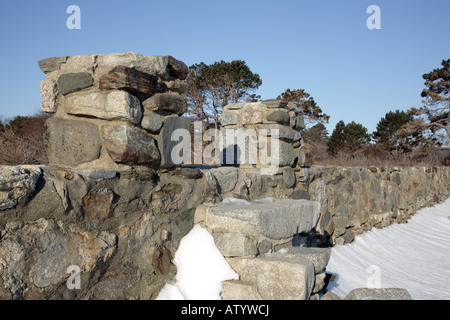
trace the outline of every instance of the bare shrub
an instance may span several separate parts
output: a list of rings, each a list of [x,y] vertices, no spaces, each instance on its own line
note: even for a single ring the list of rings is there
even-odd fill
[[[29,118],[25,118],[21,121],[20,126],[6,126],[0,133],[0,164],[5,165],[34,164],[47,164],[47,159],[44,151],[43,138],[44,124],[48,116],[44,115],[37,115]]]

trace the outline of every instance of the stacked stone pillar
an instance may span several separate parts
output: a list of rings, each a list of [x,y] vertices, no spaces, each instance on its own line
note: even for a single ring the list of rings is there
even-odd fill
[[[39,67],[47,76],[41,83],[42,111],[53,114],[46,122],[45,145],[50,165],[82,169],[102,169],[127,170],[139,168],[159,168],[173,165],[170,155],[174,142],[170,140],[172,131],[179,128],[189,130],[190,124],[189,119],[181,117],[187,107],[181,95],[187,88],[185,80],[188,69],[185,64],[170,56],[146,56],[135,53],[121,53],[105,55],[82,55],[67,57],[53,57],[39,61]]]
[[[294,167],[304,164],[305,158],[302,141],[301,131],[305,128],[303,117],[296,113],[295,108],[295,104],[279,100],[265,100],[265,101],[246,103],[238,103],[230,104],[225,107],[220,119],[225,143],[223,162],[225,164],[230,164],[230,159],[233,165],[237,163],[242,167],[264,168],[274,164],[281,169],[288,167]],[[245,135],[247,139],[244,148],[237,141]],[[278,146],[278,155],[273,154],[274,149],[271,147],[275,142]],[[233,135],[227,135],[227,131],[235,132],[236,139],[228,138]],[[226,155],[230,151],[234,153],[234,158]],[[247,153],[242,156],[243,150]]]

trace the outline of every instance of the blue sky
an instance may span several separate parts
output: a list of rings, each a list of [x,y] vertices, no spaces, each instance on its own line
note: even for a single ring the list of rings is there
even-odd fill
[[[8,1],[2,0],[0,4],[0,71],[0,120],[20,115],[30,115],[40,110],[39,82],[46,77],[38,67],[38,60],[54,56],[134,51],[146,55],[171,55],[189,65],[200,62],[211,63],[218,61],[245,60],[253,72],[259,73],[264,82],[257,92],[264,99],[274,98],[287,89],[305,89],[331,118],[327,128],[331,131],[339,120],[360,122],[372,132],[386,112],[398,109],[403,110],[421,105],[420,93],[424,87],[422,75],[440,66],[441,60],[450,58],[450,0],[352,0],[278,1],[250,0],[204,1],[192,0],[154,1],[134,0],[126,1],[102,0]],[[74,4],[81,8],[81,30],[70,30],[66,27],[67,7]],[[370,15],[365,12],[370,5],[378,5],[381,10],[381,30],[369,30],[365,24]]]

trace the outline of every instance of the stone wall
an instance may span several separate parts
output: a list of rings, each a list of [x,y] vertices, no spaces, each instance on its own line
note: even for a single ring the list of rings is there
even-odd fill
[[[188,119],[180,117],[186,110],[187,106],[181,94],[187,89],[185,80],[188,66],[170,56],[146,56],[136,53],[104,54],[49,58],[39,61],[39,65],[46,77],[41,83],[42,111],[55,115],[46,122],[45,139],[46,151],[50,164],[61,167],[74,168],[129,170],[166,167],[172,165],[170,154],[173,144],[170,138],[173,131],[178,128],[190,129],[190,123]]]
[[[323,271],[327,252],[314,253],[323,262],[316,265],[312,260],[311,252],[296,252],[305,249],[291,246],[322,246],[351,242],[354,235],[374,227],[382,227],[391,223],[403,222],[420,208],[442,202],[450,196],[450,169],[446,167],[429,168],[423,167],[381,168],[357,167],[316,167],[291,169],[272,176],[261,176],[258,170],[227,167],[208,169],[177,167],[162,173],[106,170],[66,169],[44,166],[0,167],[0,299],[154,299],[165,282],[173,278],[177,269],[171,262],[181,238],[191,230],[194,223],[202,223],[201,209],[215,207],[219,208],[206,213],[205,225],[209,227],[218,246],[236,269],[248,267],[260,274],[260,279],[241,272],[244,282],[224,283],[224,298],[236,297],[236,290],[251,297],[276,298],[276,294],[264,293],[264,284],[271,274],[258,271],[298,266],[296,277],[305,281],[306,290],[301,294],[289,296],[302,299],[319,289],[324,276]],[[221,210],[221,203],[227,196],[251,201],[271,197],[278,201],[287,201],[284,213],[285,219],[252,220],[250,214],[236,222],[237,215]],[[81,274],[81,290],[67,289],[66,282],[70,275],[66,269],[72,265],[80,266]],[[307,205],[296,214],[288,208],[290,202]],[[234,217],[234,222],[225,227],[218,222],[226,215]],[[272,255],[283,247],[285,251],[282,256]],[[270,227],[279,223],[285,227],[275,230]],[[244,227],[251,222],[257,232]]]

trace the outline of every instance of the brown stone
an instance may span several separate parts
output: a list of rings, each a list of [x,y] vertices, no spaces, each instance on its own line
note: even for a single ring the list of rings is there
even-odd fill
[[[163,247],[159,246],[152,256],[152,264],[155,269],[156,274],[161,275],[166,274],[170,271],[173,266],[171,262],[171,257],[170,252]]]
[[[69,57],[67,56],[64,56],[60,57],[52,57],[44,59],[38,61],[39,68],[46,74],[50,72],[55,71],[60,69],[61,64],[66,63],[66,62]]]
[[[110,213],[111,209],[112,201],[113,203],[114,194],[111,190],[107,189],[99,189],[101,190],[92,191],[87,194],[83,199],[83,212],[85,217],[90,218],[103,219],[108,217]]]
[[[168,58],[168,66],[169,74],[170,76],[180,80],[185,80],[187,76],[188,72],[188,68],[187,65],[169,55]]]
[[[99,81],[99,88],[103,90],[108,90],[121,89],[137,96],[142,99],[153,95],[159,92],[163,92],[167,90],[166,86],[158,82],[158,78],[156,76],[124,66],[117,66],[110,71],[109,73],[102,76]]]

